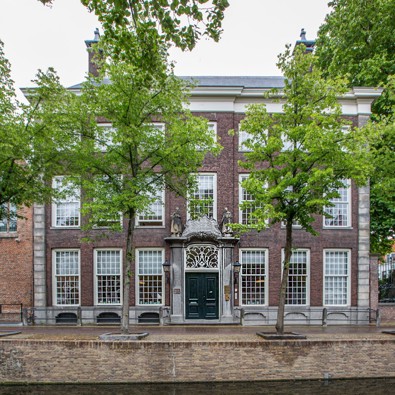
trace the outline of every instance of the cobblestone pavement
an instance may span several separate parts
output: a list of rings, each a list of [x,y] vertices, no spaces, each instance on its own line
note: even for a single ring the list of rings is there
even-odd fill
[[[189,325],[145,326],[130,326],[130,333],[137,333],[148,332],[149,336],[139,341],[150,342],[201,342],[205,341],[216,342],[238,341],[247,342],[260,342],[265,340],[255,334],[259,332],[276,332],[273,326],[253,326],[245,327],[230,325],[217,325],[201,326]],[[97,340],[99,335],[106,333],[119,333],[119,326],[85,326],[81,327],[73,326],[8,326],[0,325],[0,339],[25,339],[58,340]],[[286,326],[286,332],[294,332],[305,335],[308,340],[386,340],[395,339],[395,323],[389,323],[378,328],[374,325],[365,326],[330,326],[326,327],[316,326]],[[6,336],[11,330],[20,333]],[[393,331],[393,335],[382,332],[384,331]]]

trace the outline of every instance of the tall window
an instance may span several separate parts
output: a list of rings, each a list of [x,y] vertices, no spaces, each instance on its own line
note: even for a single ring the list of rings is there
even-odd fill
[[[139,305],[148,305],[146,304],[154,305],[163,303],[163,266],[162,266],[164,259],[163,254],[163,250],[137,250],[138,274],[137,279],[138,284],[137,289],[138,295],[137,299]]]
[[[212,137],[214,142],[218,141],[217,140],[217,122],[208,122],[208,130]],[[195,149],[199,151],[203,149],[202,147],[198,145]]]
[[[159,190],[161,191],[157,191],[156,195],[152,196],[155,199],[149,206],[145,211],[145,212],[138,215],[137,222],[137,226],[163,226],[164,222],[164,190]]]
[[[100,123],[102,124],[98,124],[98,125],[100,129],[95,141],[95,148],[100,151],[102,152],[106,152],[108,151],[110,147],[114,145],[113,141],[116,133],[116,128],[113,127],[111,123]]]
[[[247,152],[251,151],[251,149],[247,148],[245,144],[246,141],[252,137],[248,132],[241,130],[240,131],[240,126],[238,135],[239,141],[239,148],[238,148],[240,152]]]
[[[111,178],[106,175],[103,175],[94,177],[94,185],[95,195],[100,197],[94,198],[94,201],[98,206],[95,211],[90,213],[91,221],[93,221],[96,228],[103,228],[121,224],[122,226],[122,213],[118,212],[113,212],[112,209],[111,203],[116,195],[118,190],[122,188],[123,177],[120,175],[113,175]]]
[[[344,180],[344,187],[338,188],[339,197],[331,200],[333,206],[329,207],[325,207],[325,211],[329,216],[324,217],[324,226],[329,227],[351,227],[351,195],[350,180]]]
[[[0,206],[0,232],[8,233],[9,232],[16,232],[17,230],[17,221],[16,212],[17,210],[15,205],[11,203],[5,203]]]
[[[350,268],[350,251],[344,250],[324,250],[324,305],[349,305],[349,290]]]
[[[286,295],[286,304],[291,305],[308,305],[308,293],[309,259],[309,250],[293,250],[290,261],[288,283]],[[283,252],[283,258],[284,256],[284,250]]]
[[[262,305],[266,304],[267,278],[267,250],[242,250],[240,258],[241,262],[241,303],[244,305]]]
[[[252,216],[252,214],[255,210],[260,208],[259,204],[252,204],[255,200],[252,194],[251,194],[242,186],[242,182],[248,178],[248,174],[240,174],[239,177],[239,223],[246,225],[251,225],[256,223],[257,219]],[[242,202],[251,202],[247,208],[241,208]]]
[[[54,299],[54,305],[79,305],[80,301],[80,254],[79,250],[53,250],[53,257],[54,279],[53,289]]]
[[[95,251],[95,270],[96,284],[95,282],[96,290],[96,302],[98,305],[121,304],[121,284],[122,262],[122,250],[103,250],[99,249]]]
[[[71,186],[63,183],[63,177],[59,176],[54,178],[53,183],[53,188],[58,190],[57,191],[64,194],[62,197],[56,199],[52,206],[52,225],[55,227],[80,227],[80,202],[79,191],[76,190],[72,191],[70,187],[70,191],[66,194],[65,191]]]
[[[189,216],[193,219],[195,219],[206,215],[211,218],[216,214],[216,174],[200,174],[196,176],[197,180],[197,186],[195,192],[193,192],[189,198],[188,207]]]

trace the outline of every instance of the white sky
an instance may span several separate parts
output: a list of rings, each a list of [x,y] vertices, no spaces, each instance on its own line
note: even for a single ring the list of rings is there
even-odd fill
[[[328,9],[327,4],[328,0],[229,0],[230,6],[225,13],[224,30],[220,43],[204,40],[191,52],[172,51],[172,55],[177,63],[175,71],[179,75],[279,75],[276,65],[277,55],[283,51],[286,43],[294,43],[298,38],[302,27],[307,31],[307,39],[314,39],[319,27],[323,22]],[[55,0],[52,8],[43,6],[38,0],[0,0],[0,39],[4,42],[6,56],[12,64],[12,75],[16,87],[32,86],[31,82],[38,69],[46,69],[51,66],[55,68],[65,86],[70,86],[83,81],[87,71],[87,55],[84,40],[93,38],[93,29],[100,26],[95,16],[87,11],[78,0]]]

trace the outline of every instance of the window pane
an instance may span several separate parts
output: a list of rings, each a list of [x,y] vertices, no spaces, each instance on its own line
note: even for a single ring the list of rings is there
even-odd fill
[[[214,216],[214,201],[215,197],[214,184],[214,175],[197,175],[197,187],[195,191],[192,195],[190,199],[189,206],[190,214],[192,218],[198,218],[206,215],[211,218]]]
[[[253,217],[252,214],[255,211],[263,207],[255,202],[255,198],[252,194],[248,193],[246,189],[242,187],[241,183],[248,178],[248,174],[244,174],[239,176],[239,184],[240,182],[239,189],[240,187],[239,194],[239,206],[244,202],[250,202],[247,208],[240,208],[239,215],[240,216],[239,220],[241,224],[248,225],[252,225],[257,222],[257,218]]]
[[[97,287],[97,304],[121,304],[121,250],[96,250],[96,265]]]
[[[335,205],[330,207],[326,207],[325,210],[326,213],[332,217],[325,217],[325,226],[334,227],[346,227],[350,226],[350,215],[349,211],[350,209],[349,192],[350,186],[348,181],[345,181],[346,186],[338,189],[339,196],[338,198],[334,198],[330,201]]]
[[[145,212],[138,216],[138,221],[140,226],[149,225],[154,226],[158,226],[163,225],[163,210],[164,206],[163,201],[163,191],[157,191],[153,197],[156,200],[152,202]]]
[[[289,273],[287,290],[286,297],[286,304],[295,305],[302,305],[307,304],[307,251],[293,251],[292,254],[289,267]]]
[[[16,232],[17,230],[17,216],[16,218],[17,209],[15,205],[11,203],[5,203],[1,206],[2,210],[1,209],[0,212],[3,212],[3,217],[0,221],[0,232]]]
[[[265,293],[266,271],[266,254],[264,250],[259,251],[242,251],[241,256],[241,300],[243,305],[261,305],[265,304]]]
[[[324,284],[324,304],[329,305],[346,305],[348,302],[348,285],[349,263],[349,255],[347,251],[325,251],[324,273],[325,277]]]
[[[138,297],[138,304],[162,304],[162,271],[163,255],[161,250],[151,250],[149,251],[138,251],[138,290],[139,288]]]
[[[54,214],[55,218],[54,222],[54,226],[61,227],[76,227],[80,225],[80,202],[79,193],[76,189],[75,191],[70,190],[67,195],[60,198],[54,203],[55,207]],[[63,185],[63,177],[56,177],[53,184],[55,189],[60,192],[64,192],[71,185]]]
[[[56,251],[55,256],[55,272],[56,304],[61,305],[79,305],[79,251]]]

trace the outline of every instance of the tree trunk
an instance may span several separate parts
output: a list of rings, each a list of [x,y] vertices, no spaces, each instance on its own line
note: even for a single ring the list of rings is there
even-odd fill
[[[132,274],[132,270],[133,262],[135,261],[133,243],[134,233],[135,215],[134,211],[130,210],[128,214],[128,221],[126,249],[126,256],[123,262],[123,301],[122,308],[121,331],[122,334],[129,334],[129,306],[130,286]]]
[[[285,311],[286,293],[288,281],[289,269],[289,263],[291,258],[292,250],[292,226],[293,220],[287,220],[286,225],[286,240],[284,256],[282,276],[282,280],[280,288],[279,297],[279,301],[277,317],[276,330],[278,335],[284,335],[284,319]]]

